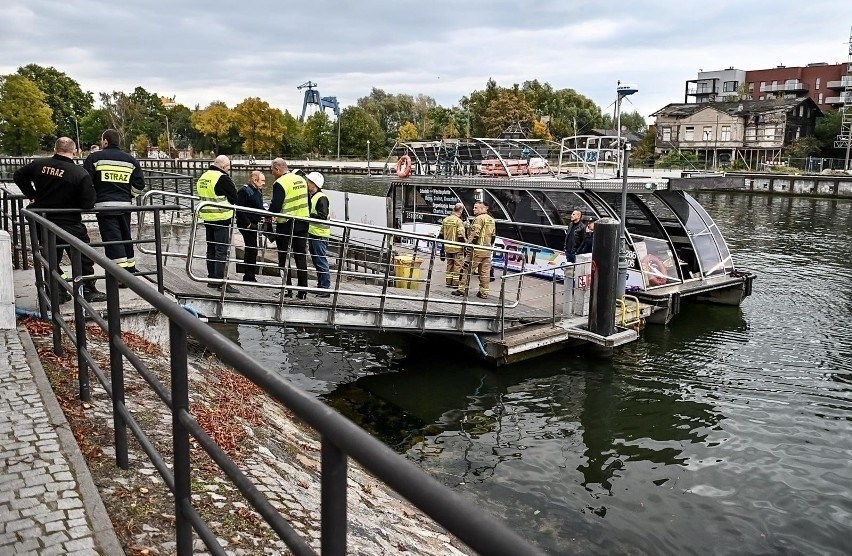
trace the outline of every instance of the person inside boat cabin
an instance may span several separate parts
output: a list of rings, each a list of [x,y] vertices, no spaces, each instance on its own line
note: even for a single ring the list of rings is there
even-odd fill
[[[575,263],[575,256],[583,242],[586,227],[586,223],[582,221],[584,216],[579,208],[575,208],[571,215],[570,220],[566,234],[564,249],[567,263]]]
[[[584,229],[580,246],[577,249],[576,254],[581,254],[592,253],[595,224],[597,218],[593,216],[586,216],[583,220]]]

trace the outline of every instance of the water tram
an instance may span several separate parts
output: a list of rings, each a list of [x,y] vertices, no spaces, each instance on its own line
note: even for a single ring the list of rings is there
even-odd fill
[[[513,270],[541,268],[543,277],[554,274],[545,270],[565,263],[564,244],[571,212],[579,208],[586,216],[619,218],[623,180],[610,177],[620,155],[613,137],[568,137],[560,143],[524,139],[517,136],[494,139],[459,139],[397,143],[390,155],[398,160],[396,176],[391,178],[387,194],[391,206],[393,227],[418,233],[436,233],[441,222],[459,201],[470,219],[475,201],[486,200],[497,223],[497,246],[518,253],[503,260],[494,259],[495,266]],[[679,312],[682,301],[699,301],[738,306],[751,292],[754,274],[736,268],[724,237],[709,213],[687,192],[670,188],[667,180],[627,179],[626,238],[628,253],[627,293],[655,307],[649,322],[666,323]]]

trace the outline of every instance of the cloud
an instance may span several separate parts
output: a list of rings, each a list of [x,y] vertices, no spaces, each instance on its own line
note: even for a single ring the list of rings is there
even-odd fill
[[[309,3],[259,1],[238,3],[215,1],[201,2],[60,2],[52,0],[18,0],[5,7],[0,24],[0,74],[10,73],[29,62],[58,68],[95,93],[142,88],[172,97],[191,107],[220,99],[232,106],[249,96],[258,96],[291,113],[301,112],[302,93],[295,87],[308,80],[316,81],[323,96],[337,96],[343,105],[352,104],[375,87],[393,93],[428,94],[447,107],[493,78],[505,86],[533,79],[585,94],[605,109],[613,102],[617,80],[636,84],[640,91],[629,100],[645,116],[668,103],[682,101],[685,80],[694,78],[698,71],[734,66],[746,70],[819,61],[834,63],[846,61],[848,22],[838,17],[807,17],[800,3],[720,1],[693,7],[688,3],[656,0],[635,3],[543,0],[533,3],[476,0],[462,3],[447,0],[341,3],[319,0]],[[807,4],[807,14],[847,14],[846,1],[814,0]]]

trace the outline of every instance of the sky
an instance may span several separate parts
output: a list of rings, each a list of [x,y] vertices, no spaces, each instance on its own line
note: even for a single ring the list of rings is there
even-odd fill
[[[287,1],[202,2],[50,0],[6,0],[0,14],[0,76],[29,63],[56,67],[91,92],[131,91],[138,85],[192,108],[220,100],[232,107],[248,97],[258,97],[297,116],[301,113],[303,93],[296,86],[311,80],[323,96],[337,96],[342,108],[353,104],[375,87],[394,94],[428,95],[444,106],[452,106],[492,78],[502,87],[538,78],[557,89],[571,88],[593,100],[605,111],[611,112],[618,80],[639,87],[623,111],[637,110],[646,117],[671,102],[683,102],[684,81],[696,78],[697,72],[735,67],[744,70],[803,65],[813,62],[846,63],[852,16],[848,0],[775,1],[626,1],[538,0],[534,2],[469,0],[465,1]]]

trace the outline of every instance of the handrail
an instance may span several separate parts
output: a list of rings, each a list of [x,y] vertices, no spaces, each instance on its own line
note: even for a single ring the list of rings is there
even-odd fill
[[[295,554],[314,553],[310,547],[239,470],[232,460],[209,438],[190,413],[187,362],[187,337],[192,336],[218,356],[222,362],[237,370],[293,412],[295,416],[319,432],[322,437],[321,498],[321,543],[324,554],[345,554],[346,550],[346,511],[346,458],[351,457],[377,478],[401,495],[474,550],[484,554],[541,554],[540,550],[521,538],[502,523],[433,478],[332,409],[287,381],[276,372],[265,367],[220,333],[191,315],[176,303],[152,289],[98,251],[34,211],[25,210],[24,215],[36,226],[31,226],[32,238],[37,241],[39,228],[42,241],[34,243],[37,287],[42,291],[45,277],[49,282],[51,315],[54,327],[53,343],[55,353],[62,353],[61,332],[67,334],[78,351],[78,372],[81,379],[90,366],[113,401],[117,465],[124,468],[128,466],[126,427],[138,438],[175,497],[177,554],[192,554],[192,534],[193,528],[211,552],[222,553],[215,536],[193,508],[191,496],[189,445],[190,436],[194,437],[246,498]],[[120,326],[119,283],[124,285],[168,319],[172,382],[170,402],[173,419],[173,470],[171,474],[147,439],[124,403],[124,358],[150,383],[157,380],[140,358],[128,357],[128,347],[121,341]],[[93,316],[98,313],[81,297],[80,262],[83,254],[105,270],[107,285],[107,319],[95,318],[95,323],[108,332],[110,347],[110,380],[106,379],[96,360],[87,349],[83,311]],[[75,277],[73,286],[76,332],[72,332],[59,313],[59,288],[70,288],[58,275],[55,246],[58,239],[70,246]]]

